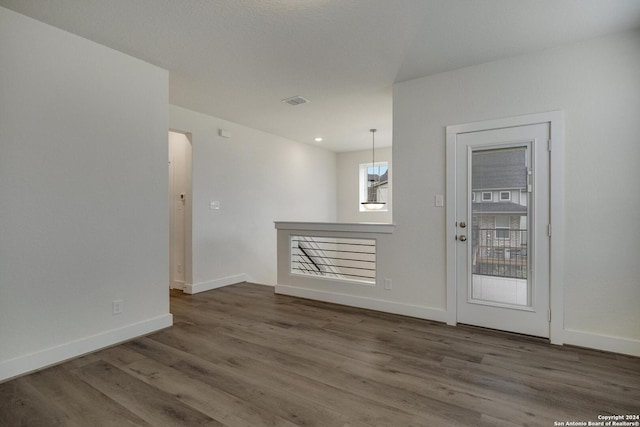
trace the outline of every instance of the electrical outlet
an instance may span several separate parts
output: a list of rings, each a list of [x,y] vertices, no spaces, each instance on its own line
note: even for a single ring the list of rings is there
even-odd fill
[[[123,311],[123,300],[114,300],[112,303],[112,315],[114,315],[121,314]]]
[[[388,278],[385,278],[384,281],[384,289],[387,290],[391,290],[392,288],[392,280]]]

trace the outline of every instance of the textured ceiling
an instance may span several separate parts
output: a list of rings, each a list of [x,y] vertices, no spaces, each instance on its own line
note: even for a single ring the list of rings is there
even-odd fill
[[[305,143],[316,144],[313,137],[320,136],[325,140],[319,144],[336,152],[370,148],[370,128],[377,127],[376,145],[391,145],[392,125],[392,84],[396,82],[535,51],[640,26],[640,0],[240,0],[0,0],[0,5],[170,70],[170,99],[171,103]],[[281,99],[296,95],[307,97],[311,103],[295,107],[281,103]]]

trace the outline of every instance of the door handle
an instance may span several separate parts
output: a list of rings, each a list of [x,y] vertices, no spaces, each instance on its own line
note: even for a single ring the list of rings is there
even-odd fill
[[[459,241],[465,242],[467,239],[466,235],[461,235],[458,237]]]

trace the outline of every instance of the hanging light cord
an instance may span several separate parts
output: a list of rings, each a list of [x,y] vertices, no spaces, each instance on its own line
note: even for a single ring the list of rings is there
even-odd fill
[[[375,170],[376,166],[375,161],[375,133],[378,129],[369,129],[372,134],[372,167],[374,174],[373,183],[375,183],[371,186],[374,187],[376,182],[375,176]],[[379,173],[379,168],[378,170],[378,175]],[[374,199],[377,200],[377,197]]]

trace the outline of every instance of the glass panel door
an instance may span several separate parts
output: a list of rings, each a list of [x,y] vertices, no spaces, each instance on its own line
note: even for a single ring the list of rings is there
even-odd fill
[[[545,337],[549,336],[548,314],[549,310],[549,154],[547,143],[549,136],[549,123],[536,124],[463,133],[456,135],[456,199],[455,203],[456,221],[456,312],[457,322]]]

